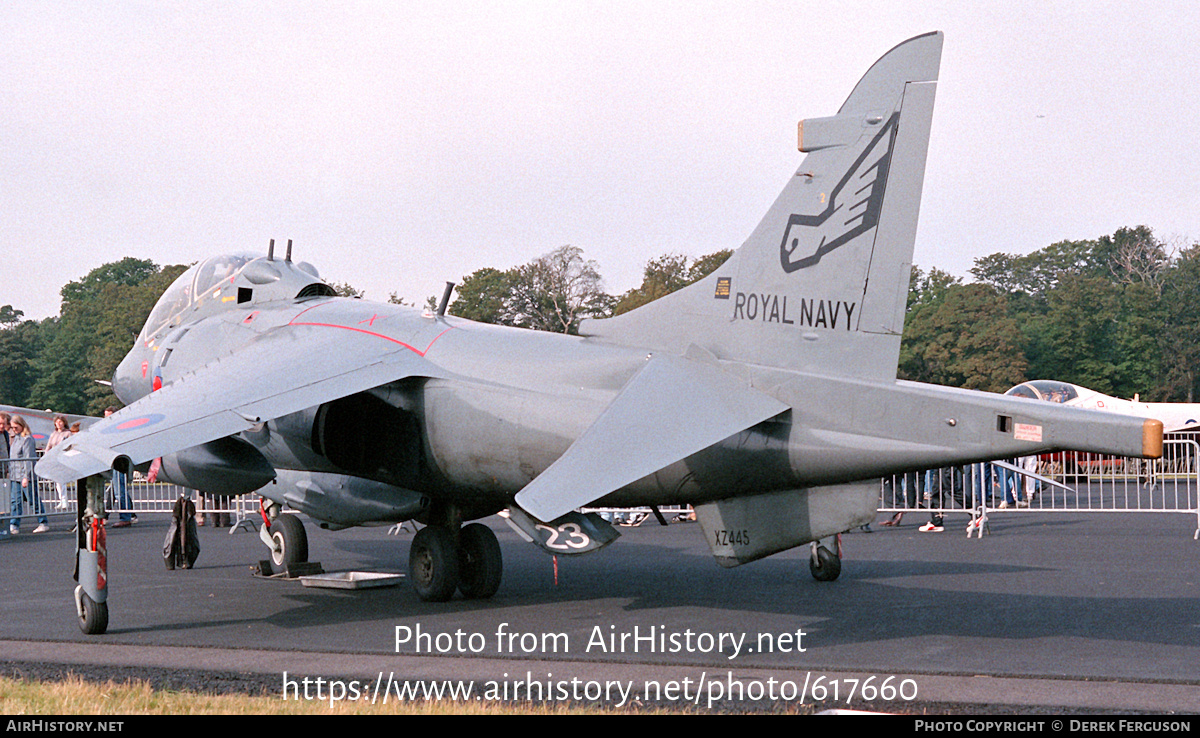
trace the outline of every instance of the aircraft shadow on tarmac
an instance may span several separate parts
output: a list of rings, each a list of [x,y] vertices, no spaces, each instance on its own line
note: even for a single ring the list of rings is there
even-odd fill
[[[652,623],[664,612],[690,611],[702,614],[697,622],[755,623],[765,616],[781,616],[818,632],[821,645],[936,636],[1030,639],[1066,637],[1195,646],[1194,623],[1200,621],[1200,602],[1190,597],[1156,597],[1129,590],[1120,570],[1092,580],[1093,594],[1080,594],[1078,585],[1059,592],[1062,577],[1076,577],[1049,562],[1044,565],[970,559],[848,559],[841,581],[816,583],[808,576],[806,554],[792,552],[732,570],[718,569],[703,548],[655,544],[653,531],[642,544],[627,537],[605,557],[559,558],[556,585],[553,563],[541,553],[520,546],[506,546],[507,568],[504,585],[491,603],[457,599],[437,606],[422,602],[404,586],[390,594],[345,596],[320,594],[288,595],[298,607],[276,613],[269,620],[280,627],[298,627],[318,623],[387,620],[439,613],[455,623],[491,620],[515,609],[546,607],[564,614],[602,611],[607,620]],[[405,546],[398,544],[389,559],[386,547],[359,541],[341,541],[336,549],[373,559],[382,569],[403,570]],[[1051,521],[1051,525],[1070,525],[1070,521]]]
[[[114,561],[139,559],[137,574],[122,571],[134,563],[113,566],[113,618],[108,637],[116,642],[152,645],[229,645],[231,636],[265,644],[281,640],[318,650],[389,650],[388,637],[349,640],[347,633],[387,633],[395,625],[418,621],[433,629],[493,631],[499,622],[573,632],[578,639],[594,624],[744,632],[804,628],[818,647],[810,655],[930,639],[1001,639],[1004,643],[1072,641],[1094,651],[1167,647],[1183,661],[1195,655],[1200,606],[1193,583],[1163,581],[1187,567],[1155,574],[1128,550],[1104,550],[1093,560],[1079,550],[1086,535],[1058,540],[1059,555],[1019,549],[1036,536],[1006,533],[968,544],[960,535],[930,536],[903,530],[845,537],[848,554],[841,579],[831,583],[814,582],[807,571],[807,553],[792,551],[728,571],[715,566],[694,526],[630,530],[606,555],[559,559],[556,574],[553,561],[499,528],[507,569],[500,591],[488,601],[455,599],[445,603],[424,603],[407,584],[388,589],[347,591],[303,588],[299,583],[253,579],[247,558],[262,548],[251,533],[231,537],[202,534],[204,549],[195,571],[168,572],[154,564],[152,550],[130,553],[133,547],[152,549],[166,526],[146,522],[111,538]],[[408,534],[386,539],[381,532],[362,531],[355,537],[314,534],[314,560],[324,560],[328,569],[406,570]],[[2,637],[25,637],[47,604],[32,604],[12,615],[32,619],[0,626]],[[7,551],[61,548],[65,537],[56,533],[6,542]],[[52,604],[56,620],[69,601],[69,589],[45,584],[37,599]],[[57,640],[82,638],[72,624],[49,637]],[[1200,679],[1200,666],[1172,667]],[[154,612],[166,595],[174,602],[168,612]]]

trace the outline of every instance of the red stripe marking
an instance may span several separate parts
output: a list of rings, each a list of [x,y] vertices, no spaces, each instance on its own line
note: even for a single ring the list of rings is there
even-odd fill
[[[312,306],[297,314],[288,324],[295,326],[308,326],[334,328],[352,331],[372,336],[400,345],[422,357],[424,357],[436,342],[444,335],[453,328],[448,327],[432,339],[426,347],[422,350],[395,338],[376,332],[345,325],[319,322],[298,321],[300,317],[309,311],[321,306],[331,304],[327,302]]]

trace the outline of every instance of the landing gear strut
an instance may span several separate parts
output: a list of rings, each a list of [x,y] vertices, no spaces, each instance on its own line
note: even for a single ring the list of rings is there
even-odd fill
[[[482,524],[472,523],[458,530],[448,525],[437,524],[424,527],[413,537],[409,557],[409,579],[419,597],[424,601],[441,602],[449,600],[457,589],[468,599],[483,599],[491,597],[498,589],[502,575],[502,554],[493,530]]]
[[[79,625],[83,633],[90,635],[106,633],[109,617],[107,601],[106,538],[104,502],[104,480],[96,475],[77,481],[77,516],[76,520],[77,552],[75,578],[79,583],[74,592]]]

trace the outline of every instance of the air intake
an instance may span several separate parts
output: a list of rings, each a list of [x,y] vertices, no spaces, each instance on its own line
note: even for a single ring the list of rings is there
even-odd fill
[[[303,288],[296,296],[296,300],[318,297],[334,297],[338,295],[332,287],[324,283],[319,282],[310,284]]]

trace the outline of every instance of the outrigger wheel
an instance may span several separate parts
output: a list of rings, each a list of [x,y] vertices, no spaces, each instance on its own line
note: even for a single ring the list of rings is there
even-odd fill
[[[272,541],[271,556],[273,570],[277,573],[284,572],[290,565],[308,562],[308,545],[306,532],[302,522],[293,514],[279,514],[270,524],[268,531]]]
[[[810,571],[814,579],[818,581],[835,581],[840,574],[841,568],[840,558],[826,547],[814,542],[810,559]]]

